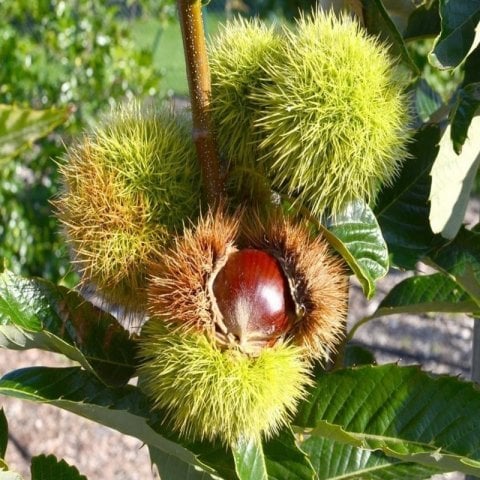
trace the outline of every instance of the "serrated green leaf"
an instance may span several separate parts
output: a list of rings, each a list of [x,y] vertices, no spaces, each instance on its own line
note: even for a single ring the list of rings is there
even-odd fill
[[[68,108],[60,109],[51,109],[40,111],[29,109],[24,109],[13,106],[5,105],[0,105],[0,160],[12,157],[41,137],[45,136],[67,120],[70,114]]]
[[[480,0],[440,0],[441,33],[437,38],[431,53],[429,55],[429,61],[438,68],[453,68],[459,65],[467,55],[472,46],[475,36],[475,29],[480,20]]]
[[[397,28],[389,16],[381,0],[362,0],[364,19],[366,30],[373,35],[377,36],[389,46],[392,54],[396,57],[400,58],[416,76],[420,73],[417,66],[412,59]]]
[[[77,293],[42,279],[26,279],[5,270],[0,276],[0,347],[18,349],[38,348],[63,354],[79,363],[88,370],[94,373],[107,384],[117,385],[126,383],[135,371],[135,343],[131,340],[127,331],[118,323],[114,317],[92,305]]]
[[[302,403],[294,423],[310,438],[316,437],[325,438],[361,449],[378,451],[407,463],[415,463],[444,471],[456,471],[476,475],[480,473],[480,391],[471,383],[445,376],[435,377],[425,373],[416,367],[401,367],[397,365],[383,365],[345,369],[319,375],[309,398]]]
[[[236,472],[239,480],[267,480],[268,478],[262,444],[259,438],[246,438],[242,437],[231,447],[235,464]]]
[[[450,136],[450,127],[448,127],[441,140],[439,154],[432,167],[431,175],[432,183],[430,196],[431,206],[429,218],[433,233],[440,233],[445,239],[453,239],[462,225],[477,171],[480,165],[480,139],[478,135],[466,140],[461,154],[457,155],[454,151]],[[480,117],[475,117],[472,121],[472,131],[480,131]]]
[[[350,445],[341,443],[325,438],[314,436],[301,443],[302,448],[308,455],[318,475],[318,480],[394,480],[404,479],[413,480],[429,479],[432,475],[439,472],[437,469],[403,461],[389,457],[378,451],[373,451],[357,448]]]
[[[449,312],[454,313],[471,313],[475,311],[477,307],[475,302],[471,298],[456,282],[447,276],[441,273],[422,276],[415,276],[404,280],[395,286],[386,296],[382,301],[374,314],[377,317],[392,314],[407,313]]]
[[[5,457],[8,441],[8,424],[3,408],[0,408],[0,460],[3,460]],[[1,470],[1,464],[0,467]]]
[[[437,267],[450,276],[467,292],[476,303],[480,306],[480,230],[476,229],[472,231],[462,228],[457,236],[454,240],[431,254],[429,258]]]
[[[479,46],[467,57],[464,67],[464,78],[460,89],[459,89],[455,104],[452,109],[451,114],[451,137],[455,152],[459,155],[466,140],[470,125],[475,114],[480,106],[480,46]]]
[[[266,442],[263,447],[269,480],[313,480],[315,477],[315,472],[306,454],[298,448],[295,438],[291,430],[286,428],[273,438]]]
[[[388,250],[377,221],[370,207],[363,201],[357,200],[351,202],[332,220],[327,229],[321,227],[323,235],[342,256],[357,276],[368,299],[375,294],[375,282],[386,274],[388,270]]]
[[[179,479],[186,480],[209,480],[219,477],[214,477],[208,473],[200,470],[196,467],[184,461],[173,455],[167,453],[155,447],[149,446],[150,459],[157,468],[162,480],[175,480]]]
[[[441,23],[439,12],[439,2],[438,0],[431,2],[426,2],[417,8],[409,17],[406,29],[403,33],[404,40],[407,41],[427,37],[435,36],[440,33]]]
[[[346,346],[344,354],[344,365],[345,367],[365,365],[374,364],[376,360],[374,355],[371,351],[364,347],[350,343],[349,342]]]
[[[85,476],[80,474],[76,467],[71,466],[63,460],[58,460],[52,455],[47,456],[45,455],[41,455],[32,458],[31,469],[31,476],[32,480],[88,480]]]
[[[402,268],[414,269],[416,262],[429,252],[437,241],[431,229],[428,221],[430,209],[428,200],[431,188],[431,181],[430,172],[438,151],[438,145],[440,138],[440,128],[435,125],[427,125],[416,133],[409,148],[410,157],[405,163],[399,177],[392,186],[383,190],[380,195],[376,205],[375,212],[394,264]]]
[[[443,273],[437,273],[431,275],[410,277],[397,284],[386,296],[372,315],[364,318],[355,324],[348,334],[348,338],[353,338],[358,328],[373,319],[388,315],[405,313],[418,314],[434,312],[463,313],[473,313],[479,311],[479,307],[467,292],[455,281]]]
[[[139,389],[130,385],[114,388],[106,386],[89,373],[77,367],[61,368],[32,367],[11,372],[0,379],[0,394],[55,406],[69,411],[119,431],[124,434],[133,436],[151,447],[157,448],[169,455],[171,455],[188,464],[195,465],[208,472],[215,473],[214,469],[203,462],[204,456],[212,465],[217,463],[224,469],[226,452],[206,444],[188,444],[188,449],[181,445],[168,427],[153,413],[149,402]],[[155,430],[149,424],[156,424]]]

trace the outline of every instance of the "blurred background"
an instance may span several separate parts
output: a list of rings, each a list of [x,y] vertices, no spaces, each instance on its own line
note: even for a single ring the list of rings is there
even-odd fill
[[[0,0],[0,103],[38,109],[68,106],[71,112],[68,121],[46,137],[8,161],[0,159],[0,257],[11,271],[28,276],[41,276],[72,287],[77,281],[68,260],[68,252],[49,202],[59,190],[57,163],[63,158],[66,146],[85,129],[91,128],[99,118],[115,104],[133,98],[156,102],[167,100],[185,106],[188,94],[181,37],[174,0],[35,0]],[[69,414],[46,406],[28,405],[16,400],[0,398],[0,406],[5,407],[11,430],[7,461],[21,473],[27,475],[30,456],[42,453],[53,453],[78,466],[91,479],[153,479],[147,455],[138,442]],[[428,318],[390,318],[387,322],[375,321],[358,336],[359,343],[373,347],[379,361],[423,362],[432,371],[469,376],[472,321],[462,316],[448,316],[429,323]],[[300,9],[309,11],[316,2],[312,0],[211,0],[205,8],[205,29],[208,36],[214,35],[220,24],[233,15],[259,15],[273,22],[292,22]],[[461,79],[461,72],[432,73],[426,59],[433,40],[416,40],[408,46],[415,61],[426,73],[426,79],[435,95],[445,101]],[[63,365],[54,355],[36,351],[18,352],[0,351],[0,374],[27,365]],[[377,300],[366,303],[357,285],[352,288],[350,323],[374,311],[383,293],[405,277],[394,271],[380,286]],[[476,195],[468,212],[473,221],[478,221],[480,182],[477,174]],[[385,1],[386,8],[406,2]]]

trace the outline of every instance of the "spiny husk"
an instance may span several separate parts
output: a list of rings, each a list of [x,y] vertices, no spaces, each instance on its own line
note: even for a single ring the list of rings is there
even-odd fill
[[[408,138],[409,102],[396,78],[396,69],[387,47],[368,35],[351,17],[318,11],[299,19],[296,31],[284,28],[281,34],[268,29],[257,21],[251,24],[238,20],[227,25],[223,33],[214,43],[210,63],[213,80],[212,103],[221,149],[231,164],[231,178],[254,196],[270,187],[295,201],[297,207],[307,207],[316,217],[341,211],[347,201],[357,197],[373,204],[381,186],[390,184],[397,173],[406,154],[405,144]],[[241,54],[232,54],[238,48]]]
[[[194,218],[198,212],[200,201],[199,171],[191,138],[191,128],[186,118],[175,115],[166,109],[142,108],[135,103],[115,110],[94,131],[68,150],[66,163],[60,167],[65,189],[54,203],[71,248],[73,259],[81,275],[82,283],[94,285],[98,293],[107,301],[122,305],[128,310],[144,310],[146,298],[144,290],[147,264],[158,256],[158,250],[169,241],[173,233],[181,229],[185,218]]]
[[[230,168],[229,177],[229,185],[238,193],[247,188],[252,198],[268,194],[269,186],[261,166],[253,164],[258,157],[259,131],[253,128],[259,114],[257,104],[251,100],[250,95],[255,86],[263,83],[265,63],[272,60],[281,50],[282,42],[274,27],[268,27],[256,19],[246,20],[240,17],[233,21],[229,21],[212,41],[209,58],[212,84],[212,97],[211,108],[220,150],[227,160]]]
[[[300,17],[296,32],[286,31],[284,62],[269,61],[264,71],[269,80],[251,94],[263,116],[254,124],[261,132],[262,163],[271,171],[274,188],[296,197],[299,204],[306,205],[317,218],[326,210],[335,214],[351,199],[358,198],[373,203],[381,186],[390,184],[397,173],[405,154],[408,117],[407,100],[395,78],[395,69],[386,47],[368,35],[351,17],[344,15],[339,17],[319,11],[311,16]]]
[[[238,234],[240,218],[236,216],[228,217],[219,209],[215,215],[211,212],[200,218],[195,228],[185,229],[184,235],[175,239],[175,245],[156,262],[152,262],[150,269],[150,279],[148,291],[149,312],[153,316],[158,316],[176,323],[186,329],[204,330],[214,334],[215,327],[211,311],[211,303],[208,295],[207,286],[208,277],[213,273],[217,261],[236,249],[235,241]]]
[[[143,328],[140,343],[140,353],[144,360],[139,371],[140,386],[152,400],[156,408],[164,409],[173,428],[191,440],[196,439],[219,440],[226,444],[232,444],[241,436],[251,437],[270,436],[286,425],[299,400],[305,395],[305,387],[310,383],[308,362],[302,358],[302,348],[281,344],[263,350],[259,356],[254,358],[233,349],[221,350],[214,345],[210,339],[197,332],[187,332],[167,326],[158,319],[151,319]]]
[[[347,278],[339,258],[333,254],[326,242],[319,238],[311,239],[307,229],[282,218],[271,218],[265,221],[255,214],[247,215],[239,213],[229,217],[219,211],[200,218],[196,228],[186,229],[183,237],[178,238],[171,250],[163,255],[161,260],[153,265],[148,294],[150,315],[167,320],[187,330],[204,331],[213,338],[215,334],[215,321],[208,289],[208,282],[217,264],[222,262],[226,255],[241,248],[255,248],[272,253],[282,264],[290,281],[296,301],[301,306],[303,313],[288,336],[289,342],[302,347],[311,356],[326,362],[339,340],[344,326],[347,304]]]

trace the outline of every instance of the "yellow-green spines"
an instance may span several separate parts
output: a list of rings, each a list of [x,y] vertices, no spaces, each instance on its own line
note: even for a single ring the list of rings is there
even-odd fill
[[[91,134],[85,135],[81,141],[69,149],[66,162],[61,168],[64,185],[64,191],[56,202],[56,208],[71,247],[72,255],[84,283],[94,285],[103,298],[133,310],[143,309],[145,302],[144,287],[147,264],[155,258],[157,251],[167,243],[175,231],[181,228],[185,219],[195,217],[199,209],[200,199],[199,171],[191,138],[191,128],[186,118],[173,115],[169,110],[144,109],[136,105],[129,105],[113,111]]]
[[[274,27],[268,27],[257,20],[247,20],[240,18],[226,24],[221,32],[213,41],[210,47],[210,65],[212,85],[212,110],[220,151],[225,156],[230,168],[230,182],[237,190],[245,186],[251,188],[256,179],[261,183],[264,175],[258,176],[260,165],[256,165],[252,170],[252,165],[258,157],[257,150],[260,138],[259,133],[253,126],[258,117],[259,112],[256,104],[250,97],[253,88],[264,81],[264,71],[265,63],[275,57],[281,49],[282,42]],[[247,183],[242,181],[249,176]]]
[[[255,125],[262,133],[261,149],[263,153],[262,161],[271,169],[274,187],[296,196],[301,204],[306,204],[316,216],[327,209],[336,214],[347,201],[358,197],[372,202],[381,186],[390,183],[396,174],[405,154],[404,147],[406,138],[407,104],[400,85],[396,82],[393,64],[386,47],[367,35],[357,22],[346,16],[338,18],[331,14],[318,13],[310,17],[301,17],[295,33],[287,32],[284,62],[267,62],[266,75],[271,81],[259,87],[253,95],[262,115]]]
[[[305,386],[310,382],[307,362],[302,359],[302,352],[300,348],[283,344],[263,350],[258,357],[250,357],[234,349],[221,350],[201,333],[174,330],[157,319],[152,319],[143,328],[140,343],[140,353],[144,359],[139,371],[139,376],[142,387],[157,407],[165,409],[169,420],[175,429],[190,439],[219,440],[227,445],[233,443],[241,436],[270,436],[287,423],[298,402],[305,395]]]
[[[360,198],[372,203],[383,185],[390,183],[398,171],[405,154],[409,116],[407,99],[396,77],[395,66],[386,46],[367,34],[352,17],[319,12],[299,19],[296,29],[271,30],[257,22],[250,24],[240,21],[229,24],[215,43],[211,61],[211,68],[214,85],[212,94],[215,122],[218,128],[221,150],[229,160],[235,181],[245,189],[257,184],[267,175],[274,190],[296,202],[297,206],[307,206],[316,217],[326,213],[338,213],[349,199]],[[225,51],[229,52],[232,60],[228,63]],[[242,55],[232,54],[236,47]],[[251,66],[255,59],[256,69]]]

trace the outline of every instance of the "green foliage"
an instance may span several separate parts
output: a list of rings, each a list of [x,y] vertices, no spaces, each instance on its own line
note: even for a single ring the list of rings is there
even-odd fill
[[[319,225],[322,233],[330,243],[342,256],[361,283],[366,297],[371,298],[375,292],[375,284],[377,280],[385,276],[389,268],[388,250],[380,228],[374,214],[367,204],[358,200],[346,205],[344,210],[337,215],[331,221],[326,228]]]
[[[53,109],[40,111],[36,111],[28,109],[22,109],[6,105],[0,105],[0,160],[4,160],[15,156],[24,149],[32,145],[34,141],[47,135],[57,126],[62,124],[67,120],[69,113],[67,109]]]
[[[31,348],[38,348],[62,354],[71,359],[78,362],[87,370],[93,373],[106,383],[116,385],[126,383],[134,372],[134,360],[135,352],[134,345],[128,334],[111,315],[95,307],[76,292],[55,285],[43,279],[24,279],[6,271],[0,275],[0,347],[23,350]]]
[[[80,2],[42,1],[32,4],[24,0],[0,2],[0,55],[2,62],[0,73],[0,103],[12,104],[39,109],[69,106],[76,112],[62,131],[64,142],[68,142],[69,137],[111,104],[135,96],[153,95],[158,91],[160,74],[152,68],[152,53],[150,45],[140,49],[132,42],[130,20],[116,3],[90,0]],[[59,136],[52,136],[41,143],[41,147],[16,159],[0,173],[0,255],[8,260],[9,265],[14,271],[43,276],[57,280],[68,273],[67,252],[58,235],[58,226],[53,218],[48,202],[56,192],[58,183],[54,159],[63,154],[63,145]],[[173,2],[146,2],[142,6],[144,14],[166,15]],[[131,15],[136,14],[132,6]]]

